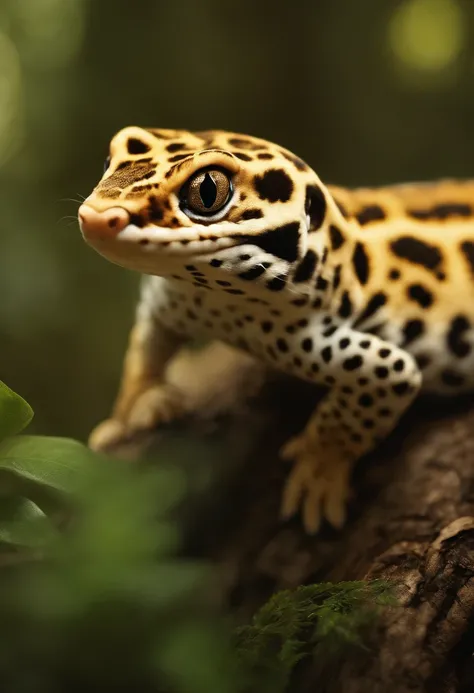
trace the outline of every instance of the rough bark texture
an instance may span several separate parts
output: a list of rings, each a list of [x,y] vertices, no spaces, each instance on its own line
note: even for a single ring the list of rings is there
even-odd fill
[[[335,581],[382,577],[399,582],[400,606],[385,611],[373,655],[365,659],[350,658],[334,671],[324,671],[317,661],[302,668],[292,686],[292,692],[345,693],[398,693],[422,691],[429,693],[474,693],[474,408],[472,398],[454,404],[443,401],[417,402],[392,436],[376,452],[358,465],[354,481],[355,494],[346,528],[338,533],[327,527],[315,538],[304,537],[297,520],[283,525],[277,520],[280,492],[287,468],[278,458],[278,447],[292,434],[302,428],[319,395],[313,388],[288,378],[269,374],[245,357],[217,344],[177,361],[170,370],[169,378],[192,393],[192,417],[156,435],[149,451],[186,459],[194,467],[197,489],[203,470],[217,469],[217,480],[203,500],[201,493],[186,511],[188,530],[187,551],[212,558],[220,567],[223,600],[241,619],[246,619],[276,590],[322,580]],[[140,441],[136,442],[124,454],[139,453]],[[218,363],[220,370],[218,377],[209,377]]]

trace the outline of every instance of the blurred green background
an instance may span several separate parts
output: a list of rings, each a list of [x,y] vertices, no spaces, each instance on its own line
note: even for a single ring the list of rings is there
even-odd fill
[[[84,438],[93,425],[107,414],[116,388],[137,291],[138,276],[107,263],[83,243],[75,217],[79,201],[99,181],[111,134],[126,125],[198,129],[220,128],[249,133],[279,142],[306,159],[326,182],[359,185],[474,174],[474,2],[467,0],[243,0],[237,3],[212,0],[165,2],[157,0],[0,0],[0,378],[28,399],[37,411],[33,431]]]

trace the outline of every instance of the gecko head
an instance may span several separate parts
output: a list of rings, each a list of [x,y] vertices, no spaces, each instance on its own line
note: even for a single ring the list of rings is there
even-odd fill
[[[79,222],[85,240],[101,254],[116,264],[145,273],[167,276],[186,263],[204,261],[230,270],[238,265],[238,257],[252,258],[259,262],[275,260],[287,264],[296,262],[306,253],[308,232],[316,230],[328,223],[329,212],[338,213],[333,200],[312,169],[290,152],[265,140],[221,131],[191,132],[180,130],[162,130],[127,127],[117,133],[112,140],[102,179],[79,209]]]

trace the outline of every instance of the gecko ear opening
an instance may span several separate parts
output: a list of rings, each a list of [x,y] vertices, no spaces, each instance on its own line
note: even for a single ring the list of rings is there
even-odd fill
[[[318,230],[322,227],[324,223],[335,223],[343,226],[347,221],[347,213],[341,204],[336,201],[326,187],[322,185],[309,184],[306,190],[305,211],[309,220],[310,225],[309,232],[313,232]]]
[[[305,211],[310,221],[310,231],[318,230],[322,226],[326,216],[327,206],[327,202],[325,193],[320,186],[313,184],[308,184],[306,190],[305,207]]]

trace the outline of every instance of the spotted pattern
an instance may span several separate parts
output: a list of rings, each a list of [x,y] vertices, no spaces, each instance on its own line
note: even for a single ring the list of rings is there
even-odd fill
[[[155,330],[164,330],[188,338],[200,335],[224,341],[249,352],[273,368],[327,388],[327,394],[301,434],[307,445],[318,445],[313,457],[322,460],[327,449],[335,459],[352,463],[391,431],[422,385],[431,390],[454,394],[474,387],[474,302],[468,298],[474,294],[474,182],[354,190],[325,186],[305,162],[287,150],[259,138],[220,131],[189,132],[177,130],[126,128],[114,137],[103,178],[86,202],[100,212],[119,205],[129,212],[132,231],[111,237],[110,256],[114,262],[150,275],[144,282],[138,321],[148,320]],[[183,192],[196,171],[214,168],[227,175],[230,193],[219,211],[193,218],[183,201]],[[99,252],[107,257],[108,247],[101,243]],[[296,475],[301,461],[296,453]]]
[[[378,205],[367,205],[357,212],[356,218],[360,225],[363,226],[369,224],[373,222],[378,222],[383,221],[386,217],[384,210]]]
[[[269,203],[282,202],[287,202],[291,197],[294,187],[291,177],[282,169],[271,169],[262,174],[255,176],[254,185],[260,199],[268,201]]]
[[[352,260],[355,274],[360,283],[363,285],[367,284],[369,279],[369,259],[364,244],[358,241],[355,245],[354,251],[352,256]]]
[[[423,240],[408,236],[402,236],[391,243],[391,249],[395,255],[416,265],[420,265],[429,270],[434,270],[438,268],[442,261],[442,253],[440,248]]]

